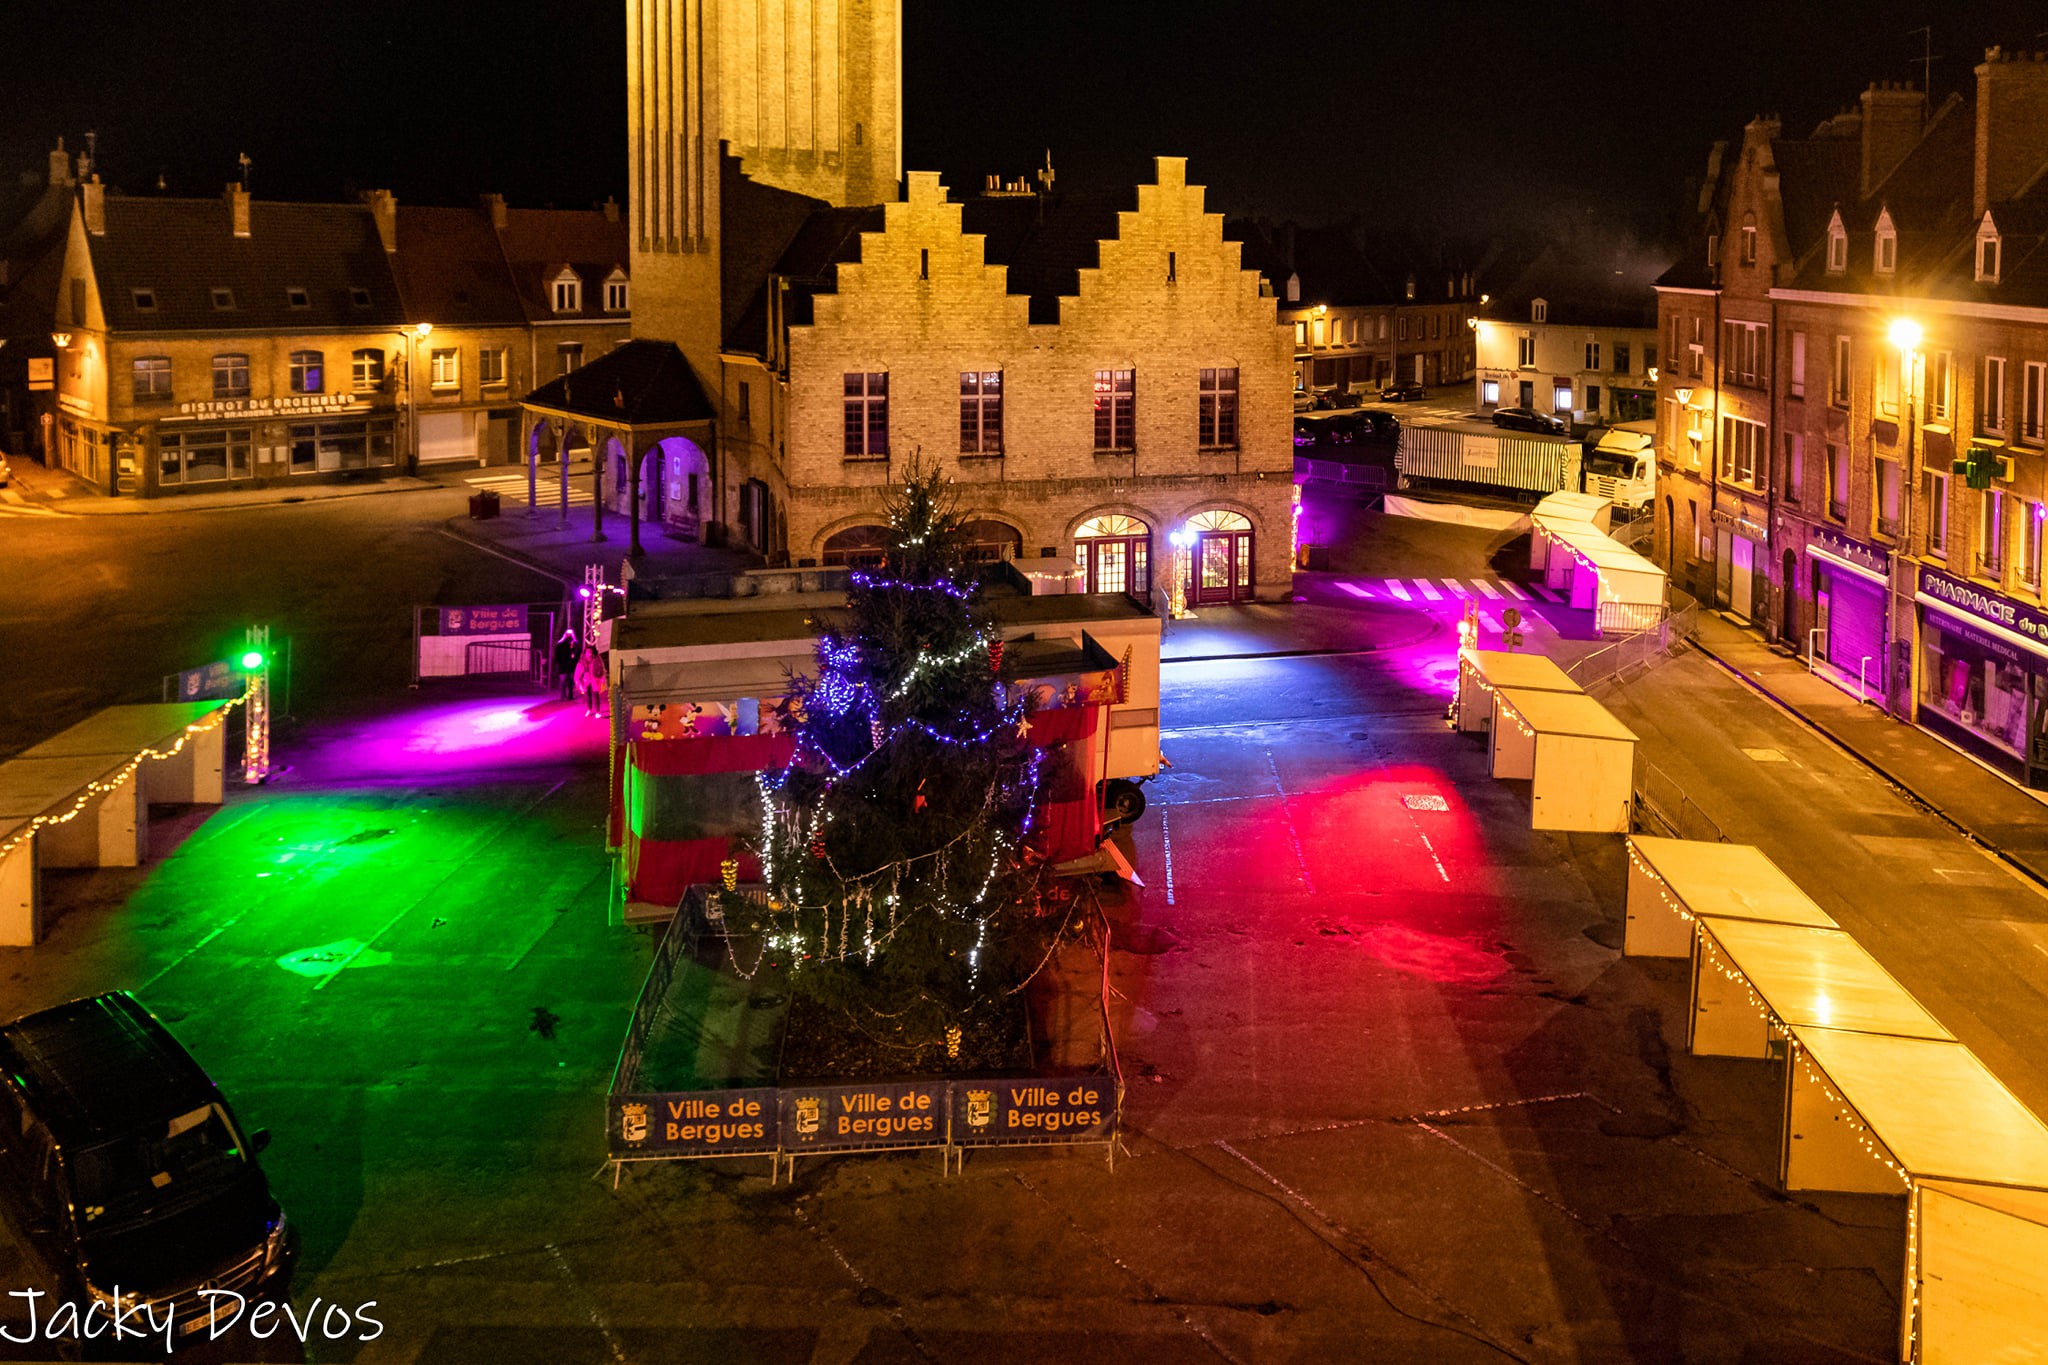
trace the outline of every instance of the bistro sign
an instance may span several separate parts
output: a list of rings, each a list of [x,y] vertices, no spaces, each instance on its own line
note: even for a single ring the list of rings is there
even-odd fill
[[[182,402],[178,406],[178,416],[188,418],[242,419],[309,414],[319,414],[367,410],[369,404],[365,397],[352,393],[291,394],[279,396]]]
[[[2048,645],[2048,615],[1931,568],[1922,566],[1920,589],[1926,596],[2042,645]]]

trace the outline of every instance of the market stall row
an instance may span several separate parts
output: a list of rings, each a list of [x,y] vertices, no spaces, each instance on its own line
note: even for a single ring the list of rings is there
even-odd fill
[[[1455,724],[1462,733],[1488,732],[1493,777],[1531,782],[1531,828],[1626,833],[1629,828],[1636,737],[1546,656],[1465,648],[1460,654]]]
[[[1630,633],[1655,627],[1665,616],[1668,591],[1667,574],[1654,563],[1607,535],[1610,502],[1590,494],[1558,492],[1544,498],[1531,515],[1530,570],[1541,573],[1544,586],[1564,594],[1572,608],[1594,612],[1596,632]]]

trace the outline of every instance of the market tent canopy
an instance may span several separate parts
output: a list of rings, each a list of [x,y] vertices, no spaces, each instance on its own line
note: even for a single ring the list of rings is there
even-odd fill
[[[1528,778],[1531,783],[1531,828],[1627,833],[1633,792],[1634,748],[1637,737],[1598,702],[1580,692],[1551,692],[1506,688],[1495,692],[1495,720],[1490,738],[1493,775],[1498,778]]]
[[[1496,722],[1494,694],[1501,688],[1536,691],[1579,692],[1582,688],[1555,661],[1544,655],[1467,648],[1459,651],[1458,730],[1469,733],[1488,729]]]
[[[1693,950],[1693,919],[1700,915],[1831,928],[1840,927],[1755,846],[1632,835],[1629,840],[1630,868],[1623,952],[1637,956],[1689,957]]]
[[[1531,516],[1530,567],[1543,573],[1545,586],[1567,592],[1573,608],[1595,611],[1598,629],[1641,630],[1653,625],[1663,617],[1667,588],[1666,573],[1645,557],[1616,542],[1606,534],[1608,503],[1590,494],[1558,493],[1546,497]]]
[[[1612,508],[1611,500],[1593,494],[1570,491],[1558,491],[1547,495],[1539,501],[1531,515],[1533,522],[1563,525],[1577,523],[1603,533],[1607,529]]]
[[[1953,1041],[1952,1035],[1846,931],[1809,926],[1703,916],[1696,921],[1698,949],[1689,1032],[1694,1055],[1766,1058],[1770,1053],[1773,1019],[1781,1026],[1803,1025]]]

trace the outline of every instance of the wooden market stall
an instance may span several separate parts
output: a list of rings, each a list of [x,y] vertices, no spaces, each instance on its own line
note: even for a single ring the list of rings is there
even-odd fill
[[[1902,1332],[1902,1358],[1929,1363],[2048,1359],[2048,1192],[1943,1180],[1915,1181],[1908,1224],[1906,1312]]]
[[[1647,629],[1663,619],[1668,590],[1666,573],[1651,561],[1606,535],[1608,503],[1590,494],[1558,493],[1545,498],[1531,516],[1530,564],[1547,588],[1566,594],[1572,608],[1595,612],[1596,630],[1631,631]]]
[[[20,757],[33,758],[110,754],[147,759],[140,765],[146,804],[221,804],[224,793],[224,763],[225,709],[236,703],[220,700],[155,703],[109,707],[25,751]]]
[[[1544,655],[1467,648],[1460,651],[1456,703],[1457,729],[1464,734],[1490,730],[1495,725],[1495,695],[1501,687],[1520,690],[1576,693],[1583,690],[1555,661]]]
[[[1691,957],[1693,950],[1695,918],[1701,915],[1832,929],[1840,927],[1755,846],[1632,835],[1628,841],[1630,863],[1623,951],[1628,956]]]
[[[1693,1055],[1764,1059],[1770,1056],[1773,1031],[1803,1025],[1953,1041],[1953,1036],[1849,934],[1838,929],[1701,915],[1696,920],[1692,999],[1687,1030]]]
[[[1491,733],[1492,775],[1498,778],[1525,778],[1531,782],[1531,828],[1622,833],[1629,832],[1636,736],[1600,703],[1582,693],[1549,692],[1502,688],[1495,692],[1496,717]]]

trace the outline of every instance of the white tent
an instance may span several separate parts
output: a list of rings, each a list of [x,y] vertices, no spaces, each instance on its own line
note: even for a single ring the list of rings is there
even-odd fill
[[[1628,841],[1630,864],[1623,953],[1636,956],[1689,957],[1693,951],[1693,920],[1699,915],[1803,925],[1831,929],[1840,927],[1754,846],[1632,835]]]
[[[1490,650],[1466,649],[1460,650],[1457,701],[1457,730],[1467,734],[1491,729],[1495,722],[1495,694],[1501,687],[1532,691],[1578,692],[1582,689],[1563,669],[1547,656]]]
[[[1573,608],[1594,611],[1599,629],[1639,630],[1661,621],[1667,594],[1666,574],[1651,561],[1612,540],[1606,533],[1608,504],[1588,494],[1560,493],[1547,496],[1531,516],[1531,569],[1542,572],[1545,586],[1567,594]]]
[[[1530,691],[1503,687],[1495,693],[1495,720],[1491,735],[1493,777],[1531,780],[1531,828],[1600,832],[1628,833],[1636,736],[1594,699],[1581,693]]]

